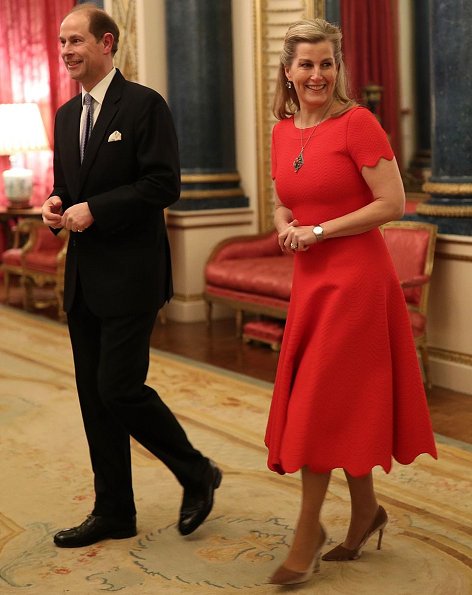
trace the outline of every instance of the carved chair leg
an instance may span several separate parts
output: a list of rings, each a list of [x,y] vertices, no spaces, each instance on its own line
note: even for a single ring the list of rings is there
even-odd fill
[[[419,347],[423,368],[425,380],[426,391],[428,395],[431,393],[432,385],[430,375],[429,356],[427,346],[423,344],[419,346]]]
[[[21,284],[23,288],[23,306],[26,311],[32,311],[34,306],[33,291],[33,281],[26,276],[22,276],[21,280]]]
[[[4,271],[4,277],[5,297],[5,302],[7,303],[9,302],[10,284],[10,275],[8,271]]]
[[[163,308],[159,310],[158,315],[159,320],[164,326],[167,322],[167,317],[166,312],[164,308]]]
[[[57,308],[58,321],[64,321],[65,315],[64,317],[63,304],[63,295],[61,289],[58,284],[57,282],[54,287],[54,292]]]
[[[236,321],[236,337],[239,338],[242,336],[243,316],[243,311],[241,310],[236,310],[235,323]]]
[[[211,325],[212,313],[212,302],[208,301],[206,301],[205,304],[205,312],[207,327],[210,327]]]

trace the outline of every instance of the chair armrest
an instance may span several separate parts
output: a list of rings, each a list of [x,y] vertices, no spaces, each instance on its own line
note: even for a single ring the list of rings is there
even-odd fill
[[[430,281],[430,276],[428,275],[420,275],[404,280],[400,280],[401,287],[404,288],[416,287],[424,285]]]
[[[267,256],[276,256],[283,255],[278,245],[276,230],[271,232],[257,235],[239,236],[224,240],[216,245],[207,262],[218,262],[230,259],[243,259]]]
[[[13,243],[12,248],[16,249],[24,246],[28,239],[22,241],[22,237],[30,234],[32,227],[36,220],[29,218],[19,220],[12,228],[13,236]]]

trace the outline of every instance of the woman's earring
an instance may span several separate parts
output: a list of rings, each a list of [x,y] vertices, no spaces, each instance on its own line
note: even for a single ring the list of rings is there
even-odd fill
[[[286,82],[286,86],[289,90],[290,89],[292,88],[292,84],[290,80],[287,80]]]

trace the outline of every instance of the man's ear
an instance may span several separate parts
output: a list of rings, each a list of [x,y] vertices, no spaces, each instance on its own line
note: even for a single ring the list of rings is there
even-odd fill
[[[110,53],[113,47],[114,42],[114,38],[113,34],[108,32],[103,35],[102,40],[104,47],[105,52],[103,53]]]

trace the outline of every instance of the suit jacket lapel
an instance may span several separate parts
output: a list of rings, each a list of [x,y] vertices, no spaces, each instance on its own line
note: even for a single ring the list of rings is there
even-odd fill
[[[95,159],[97,153],[101,145],[104,141],[104,137],[112,120],[115,116],[119,108],[119,102],[121,98],[122,90],[125,80],[118,69],[113,78],[107,91],[96,122],[93,128],[87,147],[80,171],[79,184],[79,193],[81,191]]]

